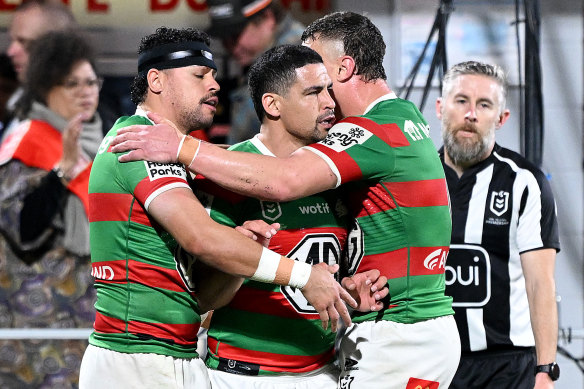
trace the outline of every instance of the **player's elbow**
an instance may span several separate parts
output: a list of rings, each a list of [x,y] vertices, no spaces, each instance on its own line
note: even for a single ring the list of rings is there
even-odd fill
[[[303,181],[302,177],[293,173],[279,175],[277,179],[267,190],[267,196],[266,200],[281,202],[291,201],[303,197],[303,186],[302,188]]]
[[[210,252],[208,244],[205,244],[205,238],[200,234],[195,234],[190,238],[184,241],[179,243],[183,248],[186,251],[190,254],[199,258],[205,258],[209,256]]]

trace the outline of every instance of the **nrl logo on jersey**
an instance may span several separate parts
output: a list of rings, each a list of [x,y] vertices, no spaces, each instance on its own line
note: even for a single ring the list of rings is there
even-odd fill
[[[500,218],[509,210],[509,192],[503,191],[494,191],[491,193],[489,209],[496,217],[491,217],[487,218],[485,222],[488,224],[499,225],[506,225],[510,222],[505,218]]]
[[[491,194],[490,206],[490,210],[497,216],[501,216],[508,210],[509,192],[503,191],[498,191],[500,192],[493,191]]]
[[[331,130],[325,139],[320,142],[322,144],[338,152],[343,151],[356,144],[362,144],[370,138],[373,134],[365,128],[352,123],[344,123],[342,122],[335,125]]]
[[[260,201],[261,206],[262,214],[263,217],[268,220],[273,221],[277,220],[281,215],[282,217],[282,210],[279,203],[278,202],[264,201]]]

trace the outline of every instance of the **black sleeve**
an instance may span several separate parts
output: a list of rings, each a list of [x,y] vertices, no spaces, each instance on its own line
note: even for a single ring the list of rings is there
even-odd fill
[[[23,243],[33,241],[40,236],[41,233],[50,227],[52,221],[58,213],[62,210],[66,196],[67,190],[55,172],[51,170],[42,180],[38,187],[24,198],[23,206],[20,218],[20,230],[21,240]]]

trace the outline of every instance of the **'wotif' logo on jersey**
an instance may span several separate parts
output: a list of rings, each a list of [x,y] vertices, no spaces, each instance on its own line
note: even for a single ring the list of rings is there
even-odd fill
[[[508,210],[509,192],[503,191],[498,192],[494,191],[491,193],[490,210],[497,216],[501,216]]]
[[[445,267],[446,259],[448,252],[447,250],[437,249],[431,253],[425,258],[423,263],[425,268],[430,269],[428,270],[433,270]]]
[[[282,215],[282,211],[279,203],[277,202],[265,201],[260,201],[262,213],[262,216],[266,219],[271,221],[275,221],[277,219]]]

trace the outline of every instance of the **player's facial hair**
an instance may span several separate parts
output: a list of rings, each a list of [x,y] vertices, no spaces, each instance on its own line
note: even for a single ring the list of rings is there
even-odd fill
[[[184,123],[184,127],[188,129],[188,132],[203,129],[210,127],[213,121],[214,115],[209,117],[205,117],[202,112],[202,106],[205,101],[216,95],[216,93],[209,93],[201,98],[198,103],[193,107],[189,109],[185,109],[183,115],[181,115],[181,119]]]
[[[313,131],[309,138],[312,141],[308,144],[313,143],[317,143],[325,139],[328,134],[328,131],[323,133],[323,132],[318,129],[318,123],[319,123],[327,117],[331,115],[334,115],[334,110],[327,110],[326,112],[322,114],[317,117],[315,126]]]
[[[469,166],[481,161],[490,148],[495,136],[495,129],[491,128],[485,136],[479,132],[474,124],[469,123],[450,129],[448,120],[445,120],[442,127],[442,134],[445,152],[447,153],[453,163],[458,166]],[[473,141],[468,138],[459,138],[455,135],[460,131],[470,131],[478,134],[478,141]]]

